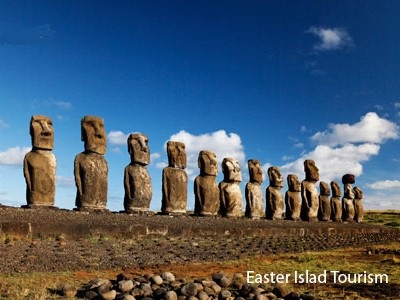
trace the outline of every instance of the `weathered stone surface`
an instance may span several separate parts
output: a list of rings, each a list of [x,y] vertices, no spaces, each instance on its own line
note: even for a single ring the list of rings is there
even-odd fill
[[[331,216],[331,205],[329,197],[331,191],[329,185],[325,182],[320,182],[320,189],[319,202],[318,217],[319,221],[329,221]]]
[[[32,150],[25,155],[23,168],[26,185],[26,193],[27,207],[33,207],[37,206],[50,207],[54,205],[55,199],[56,173],[56,160],[54,154],[50,151],[53,149],[54,139],[54,131],[52,121],[49,117],[36,115],[31,117],[30,126],[30,132],[32,143]]]
[[[261,189],[261,185],[263,178],[262,172],[259,160],[251,159],[248,162],[248,166],[250,179],[245,188],[246,207],[245,212],[246,217],[257,219],[264,217],[264,204],[263,194]]]
[[[330,182],[332,192],[331,203],[331,220],[337,222],[341,222],[342,220],[342,211],[341,194],[341,190],[339,184],[335,181]]]
[[[167,214],[173,213],[174,214],[186,213],[187,197],[187,188],[188,178],[185,170],[187,162],[186,157],[185,147],[184,143],[173,141],[167,141],[167,150],[169,166],[163,169],[162,178],[162,205],[161,209],[162,213]]]
[[[266,219],[279,220],[283,218],[284,204],[283,196],[281,190],[283,186],[283,178],[278,167],[271,167],[268,169],[268,173],[270,184],[266,191]]]
[[[364,212],[363,204],[362,202],[363,194],[362,190],[358,187],[354,187],[353,189],[354,193],[354,203],[355,213],[354,220],[359,223],[363,222]]]
[[[294,220],[296,221],[300,220],[301,206],[301,199],[300,195],[301,189],[301,184],[296,174],[290,174],[287,176],[288,190],[285,194],[285,202],[286,208],[285,215],[286,219],[290,220]]]
[[[302,208],[301,215],[301,219],[305,221],[318,221],[318,210],[319,204],[318,193],[316,187],[316,182],[319,181],[319,170],[315,164],[314,160],[304,160],[304,169],[306,177],[301,184]]]
[[[196,177],[194,183],[195,205],[195,209],[194,211],[195,215],[206,216],[214,216],[218,214],[220,204],[219,201],[219,190],[218,186],[216,182],[216,177],[218,173],[218,169],[216,155],[210,151],[204,150],[200,151],[198,159],[198,165],[200,169],[200,175]]]
[[[353,174],[344,174],[342,178],[342,182],[344,185],[349,184],[354,184],[355,182],[355,175]]]
[[[128,147],[128,151],[131,157],[131,163],[125,168],[124,177],[124,187],[125,191],[124,202],[124,208],[126,212],[147,211],[149,209],[152,196],[152,188],[151,179],[146,166],[150,163],[150,151],[148,145],[148,139],[146,135],[138,133],[129,135],[127,141]]]
[[[224,158],[222,162],[222,171],[224,175],[224,179],[219,183],[220,197],[220,214],[225,217],[241,217],[243,214],[242,193],[239,185],[242,179],[241,169],[237,160],[233,158]]]
[[[79,154],[75,157],[74,166],[75,183],[77,188],[76,203],[75,203],[78,210],[83,209],[106,209],[108,185],[108,165],[103,155],[106,153],[106,133],[104,127],[104,122],[102,118],[91,116],[85,116],[81,121],[81,136],[85,146],[85,151]]]
[[[348,183],[344,185],[344,195],[342,201],[342,217],[343,221],[350,222],[354,220],[355,213],[354,202],[354,193],[352,185]]]

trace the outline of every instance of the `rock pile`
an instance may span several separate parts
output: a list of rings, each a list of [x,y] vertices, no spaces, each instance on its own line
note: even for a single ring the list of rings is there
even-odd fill
[[[215,273],[211,279],[199,279],[189,282],[183,279],[176,279],[174,275],[169,272],[165,272],[159,275],[149,275],[134,277],[128,274],[119,274],[115,280],[101,279],[97,279],[93,280],[83,287],[77,294],[77,298],[113,300],[115,299],[124,300],[133,300],[137,299],[148,300],[154,299],[181,300],[187,299],[194,300],[221,299],[232,300],[243,300],[247,299],[268,300],[276,299],[295,300],[299,299],[308,300],[316,299],[313,295],[289,292],[285,285],[278,285],[274,287],[265,284],[255,285],[246,283],[246,279],[243,274],[237,273],[231,276],[228,276],[222,272]],[[66,290],[70,291],[71,289],[62,288],[61,293]],[[65,292],[64,296],[69,297]]]

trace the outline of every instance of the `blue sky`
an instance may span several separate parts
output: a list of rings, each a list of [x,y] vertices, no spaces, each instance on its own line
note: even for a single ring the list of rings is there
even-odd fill
[[[115,211],[123,209],[123,169],[129,162],[125,136],[132,132],[141,132],[148,135],[153,159],[149,167],[153,188],[152,211],[161,209],[161,172],[167,161],[165,142],[172,139],[185,142],[188,155],[189,192],[188,209],[193,208],[193,178],[198,174],[197,157],[199,151],[206,149],[216,152],[220,163],[225,156],[234,156],[241,162],[243,175],[242,190],[248,180],[247,159],[259,159],[264,169],[264,190],[268,185],[266,171],[269,166],[279,166],[285,179],[290,172],[304,179],[303,160],[315,159],[323,181],[340,180],[344,173],[356,174],[356,185],[364,189],[364,207],[371,209],[400,209],[400,156],[399,152],[400,92],[400,36],[399,1],[0,1],[0,203],[15,206],[25,204],[25,183],[22,170],[22,158],[30,148],[29,123],[31,115],[40,114],[53,118],[57,164],[56,206],[73,209],[76,192],[73,175],[74,156],[84,149],[80,138],[80,120],[85,114],[104,117],[108,139],[109,189],[108,208]]]

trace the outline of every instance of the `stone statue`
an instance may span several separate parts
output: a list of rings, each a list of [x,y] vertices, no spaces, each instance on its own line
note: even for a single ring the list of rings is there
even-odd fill
[[[198,158],[198,166],[200,169],[200,174],[195,178],[194,185],[195,203],[195,207],[194,214],[200,216],[216,216],[218,213],[220,204],[219,201],[219,190],[218,186],[216,182],[216,177],[218,174],[218,168],[217,161],[215,153],[210,151],[204,150],[200,152]]]
[[[320,189],[319,202],[318,217],[319,221],[329,221],[331,217],[331,205],[329,197],[331,192],[330,188],[328,184],[324,182],[320,182]]]
[[[54,208],[55,198],[56,172],[56,160],[54,155],[52,152],[54,141],[54,133],[52,121],[48,116],[35,115],[31,117],[30,126],[30,132],[32,144],[32,150],[25,155],[23,169],[26,182],[26,195],[27,205],[22,207],[31,208],[38,208],[43,207],[50,208]]]
[[[290,174],[287,176],[288,190],[285,194],[285,199],[286,211],[285,213],[286,219],[291,220],[297,221],[300,220],[301,204],[301,199],[300,195],[301,189],[301,184],[296,174]]]
[[[311,221],[313,222],[318,221],[318,210],[319,204],[318,193],[316,187],[316,182],[319,181],[319,170],[315,164],[316,163],[312,160],[309,159],[304,161],[304,169],[306,177],[305,180],[302,181],[301,186],[302,206],[301,219],[305,221]]]
[[[268,170],[269,181],[270,183],[266,191],[266,212],[265,214],[267,219],[275,220],[279,220],[283,218],[284,207],[284,203],[283,196],[281,190],[283,186],[283,178],[278,167],[270,167]]]
[[[354,187],[353,189],[354,193],[354,203],[355,213],[354,220],[359,223],[363,222],[364,212],[363,204],[362,203],[363,194],[362,190],[358,187]]]
[[[81,140],[84,141],[84,152],[80,153],[75,157],[74,166],[75,183],[77,188],[76,203],[77,210],[106,210],[108,185],[108,164],[104,157],[106,150],[106,134],[103,119],[93,116],[84,116],[81,121]]]
[[[352,185],[353,184],[355,183],[355,176],[352,174],[345,174],[342,178],[342,182],[344,185],[344,195],[342,201],[342,217],[343,221],[350,222],[354,220],[355,213],[354,204],[354,193]]]
[[[162,206],[161,210],[163,214],[182,214],[186,212],[187,198],[187,191],[188,177],[185,170],[187,163],[187,161],[184,143],[173,141],[167,141],[168,166],[163,169],[162,178]]]
[[[250,218],[257,219],[264,217],[264,204],[263,194],[261,189],[261,185],[263,178],[263,176],[259,160],[251,159],[248,162],[248,166],[250,178],[250,181],[246,184],[245,191],[246,205],[245,216]]]
[[[131,160],[130,164],[125,168],[124,177],[124,187],[125,191],[124,202],[124,208],[126,212],[139,212],[148,211],[152,195],[152,190],[151,179],[146,166],[150,163],[150,151],[148,145],[148,138],[146,135],[139,133],[133,133],[135,134],[130,134],[127,140],[129,155],[130,153]]]
[[[335,181],[330,182],[332,192],[331,203],[331,220],[335,222],[341,222],[342,220],[342,211],[341,194],[341,190],[338,183]]]
[[[224,179],[219,183],[220,197],[220,212],[221,216],[226,217],[240,217],[243,215],[242,206],[243,208],[242,199],[242,195],[240,187],[240,183],[242,179],[241,169],[237,160],[233,158],[224,158],[222,162],[222,171],[224,175]]]

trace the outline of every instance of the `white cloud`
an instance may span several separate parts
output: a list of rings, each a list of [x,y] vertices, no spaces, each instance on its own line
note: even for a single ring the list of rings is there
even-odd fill
[[[315,35],[321,39],[314,47],[315,50],[322,51],[334,50],[344,48],[344,47],[353,45],[353,41],[352,37],[348,34],[346,30],[342,28],[327,28],[317,27],[311,26],[307,32]]]
[[[150,156],[151,161],[156,160],[161,157],[160,153],[152,153]]]
[[[364,207],[370,209],[385,209],[383,210],[392,209],[400,209],[400,195],[393,192],[394,191],[386,192],[382,190],[379,191],[375,193],[370,193],[366,195],[365,191],[364,193],[363,202]]]
[[[67,111],[72,109],[72,103],[64,101],[53,101],[52,104],[56,107],[62,110],[66,110]]]
[[[56,176],[56,178],[57,186],[65,188],[70,188],[75,187],[75,181],[73,177],[63,176]]]
[[[330,146],[343,145],[347,143],[375,143],[380,144],[389,139],[397,139],[399,136],[399,129],[397,124],[385,119],[381,118],[374,112],[370,112],[363,116],[359,122],[351,125],[349,124],[333,124],[329,125],[329,130],[322,132],[318,132],[311,137],[311,139],[319,144],[329,145]]]
[[[237,159],[242,168],[245,166],[245,155],[241,139],[239,135],[235,133],[231,133],[227,134],[223,129],[215,132],[198,135],[194,135],[183,130],[181,131],[171,136],[169,140],[182,142],[186,145],[187,162],[188,160],[186,171],[189,177],[194,178],[199,173],[198,164],[197,166],[198,155],[201,150],[209,150],[215,153],[220,167],[220,164],[225,157],[232,157]]]
[[[127,139],[129,135],[130,134],[126,134],[121,131],[111,131],[107,136],[108,140],[111,145],[127,145]]]
[[[15,146],[17,147],[8,148],[6,151],[0,152],[0,165],[7,165],[11,166],[22,165],[25,154],[31,150],[31,148],[29,147],[23,147]]]
[[[381,181],[377,181],[373,183],[369,184],[366,184],[367,187],[372,189],[379,190],[387,190],[400,189],[400,180],[383,180]]]
[[[291,173],[297,174],[300,178],[304,178],[304,160],[309,159],[313,159],[320,170],[320,180],[329,182],[333,180],[340,180],[344,174],[349,173],[359,176],[363,173],[363,163],[378,155],[382,144],[390,139],[397,139],[399,134],[397,124],[381,118],[375,113],[367,113],[358,123],[352,124],[333,124],[329,125],[329,130],[315,134],[310,138],[317,144],[313,150],[303,154],[296,160],[285,164],[281,167],[281,171],[284,176]],[[263,168],[264,171],[269,164],[265,164]]]

